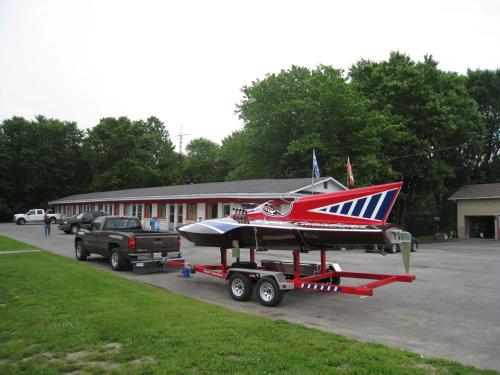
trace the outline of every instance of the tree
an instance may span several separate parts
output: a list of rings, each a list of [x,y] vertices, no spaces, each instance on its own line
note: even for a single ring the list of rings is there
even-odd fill
[[[161,121],[154,117],[150,117],[146,120],[132,121],[125,117],[101,119],[98,125],[88,131],[88,136],[85,140],[84,145],[85,152],[90,161],[92,180],[89,188],[93,191],[103,190],[133,188],[151,186],[166,185],[176,181],[180,172],[180,166],[167,130]]]
[[[35,206],[45,206],[49,200],[80,191],[84,191],[88,180],[87,166],[81,151],[81,146],[83,134],[74,122],[68,122],[37,116],[34,121],[29,121],[21,117],[14,117],[4,120],[0,126],[0,156],[2,160],[0,167],[0,195],[3,199],[2,211],[10,214],[14,211],[22,211]]]
[[[473,71],[469,70],[467,73],[467,88],[469,93],[475,100],[484,118],[486,129],[484,154],[481,161],[482,171],[483,172],[478,182],[500,182],[500,142],[500,70],[493,71],[485,70],[479,70]]]
[[[187,154],[184,160],[184,173],[187,181],[192,183],[224,181],[227,173],[227,166],[221,155],[220,146],[214,142],[204,138],[195,138],[186,146]]]
[[[380,161],[382,136],[381,128],[390,132],[398,130],[383,114],[372,112],[369,108],[369,102],[349,86],[341,71],[327,66],[321,66],[311,71],[306,68],[293,66],[290,70],[266,76],[264,80],[254,81],[252,85],[243,88],[244,97],[237,110],[244,123],[244,130],[235,133],[223,141],[223,153],[232,164],[230,178],[279,178],[311,176],[312,149],[316,149],[318,159],[323,175],[345,176],[347,155],[356,163],[363,183],[376,179],[381,179],[380,174],[391,174]],[[366,137],[371,137],[368,143]]]
[[[362,60],[353,66],[350,71],[352,86],[371,101],[373,109],[385,114],[391,118],[391,122],[400,124],[398,137],[388,138],[384,144],[384,152],[391,169],[397,172],[405,181],[402,197],[399,201],[399,222],[404,223],[407,210],[411,206],[414,213],[422,212],[428,215],[438,215],[444,200],[454,188],[467,182],[476,172],[479,165],[484,131],[482,119],[466,89],[464,77],[454,73],[444,72],[438,69],[438,64],[432,57],[426,56],[423,62],[414,62],[407,56],[398,52],[392,52],[388,61],[376,62]]]

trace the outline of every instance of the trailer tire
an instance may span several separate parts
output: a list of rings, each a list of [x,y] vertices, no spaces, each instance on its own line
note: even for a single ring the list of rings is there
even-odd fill
[[[265,306],[269,307],[273,307],[279,305],[284,295],[284,291],[280,290],[278,284],[274,278],[269,276],[261,278],[257,283],[256,287],[257,289],[257,297],[260,303]]]
[[[229,279],[229,290],[231,298],[237,301],[246,301],[250,299],[253,291],[253,282],[249,277],[242,273],[236,272],[238,273],[233,273]]]

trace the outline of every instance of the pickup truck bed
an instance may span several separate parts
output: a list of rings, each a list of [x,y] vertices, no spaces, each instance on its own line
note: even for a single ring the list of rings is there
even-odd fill
[[[83,229],[78,231],[75,237],[75,255],[78,260],[84,260],[91,254],[97,254],[110,258],[111,267],[115,270],[122,270],[130,267],[130,263],[134,261],[161,260],[181,257],[180,250],[180,238],[178,234],[174,232],[158,232],[143,230],[138,219],[134,217],[126,217],[104,216],[95,219],[88,230]]]

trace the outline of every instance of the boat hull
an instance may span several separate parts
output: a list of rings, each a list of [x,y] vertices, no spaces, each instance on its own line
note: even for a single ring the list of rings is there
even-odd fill
[[[392,243],[390,231],[398,228],[390,224],[378,225],[360,225],[324,224],[301,222],[297,223],[270,221],[255,221],[248,223],[241,223],[229,218],[224,218],[188,224],[177,229],[179,233],[197,246],[230,248],[236,246],[234,241],[238,241],[237,245],[242,248],[248,248],[282,250],[311,250],[334,249],[342,245],[363,245]]]

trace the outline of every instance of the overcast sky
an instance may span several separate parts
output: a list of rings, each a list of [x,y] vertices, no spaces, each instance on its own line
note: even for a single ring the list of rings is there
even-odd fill
[[[427,1],[352,1],[290,1],[257,0],[247,1],[156,1],[0,0],[0,120],[16,115],[32,118],[38,114],[77,122],[81,128],[93,127],[104,116],[127,116],[133,120],[155,115],[165,123],[176,145],[181,124],[190,136],[185,137],[184,146],[191,138],[203,136],[219,142],[233,131],[242,127],[242,123],[234,113],[236,104],[242,99],[240,88],[265,75],[287,69],[293,64],[315,68],[319,63],[345,69],[360,59],[385,60],[391,50],[399,50],[420,61],[425,54],[432,54],[439,62],[442,69],[465,73],[467,68],[496,69],[500,67],[500,1]]]

